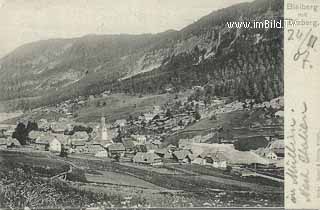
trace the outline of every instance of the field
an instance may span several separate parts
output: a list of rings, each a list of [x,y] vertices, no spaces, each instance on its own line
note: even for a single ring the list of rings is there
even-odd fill
[[[92,206],[103,205],[108,207],[113,206],[121,207],[126,206],[158,206],[167,207],[236,206],[240,207],[247,206],[283,206],[283,186],[267,183],[260,184],[261,180],[248,180],[226,174],[222,171],[210,168],[197,168],[197,166],[172,164],[150,170],[150,167],[129,164],[121,164],[109,161],[71,158],[65,159],[48,155],[34,153],[30,154],[11,152],[0,152],[1,176],[6,178],[1,181],[0,195],[7,195],[0,197],[0,207],[31,205],[29,200],[11,190],[10,183],[14,184],[15,188],[20,189],[26,193],[32,193],[40,198],[42,193],[41,188],[50,192],[50,199],[43,202],[35,202],[34,206],[41,207],[59,204],[65,206]],[[58,180],[50,181],[47,178],[66,170],[71,165],[77,167],[67,181]],[[11,201],[13,195],[19,202]]]

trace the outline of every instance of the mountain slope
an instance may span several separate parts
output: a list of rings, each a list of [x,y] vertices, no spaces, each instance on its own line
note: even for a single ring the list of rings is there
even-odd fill
[[[81,38],[48,40],[24,45],[0,60],[0,103],[4,104],[13,109],[21,108],[25,109],[55,103],[73,97],[100,93],[106,90],[135,94],[139,93],[161,93],[169,87],[175,91],[186,89],[196,85],[204,85],[208,95],[214,95],[237,96],[241,98],[256,98],[260,100],[268,99],[283,94],[283,29],[231,29],[226,27],[226,21],[236,21],[274,19],[281,19],[283,15],[283,1],[275,0],[257,0],[251,3],[244,3],[214,12],[194,23],[179,31],[172,30],[157,34],[129,35],[89,35]]]

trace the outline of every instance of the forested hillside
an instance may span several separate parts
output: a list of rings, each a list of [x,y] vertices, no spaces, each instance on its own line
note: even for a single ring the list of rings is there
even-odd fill
[[[114,92],[122,92],[130,94],[151,94],[162,93],[166,91],[180,91],[196,86],[204,86],[208,97],[216,95],[221,96],[234,96],[238,98],[254,98],[260,101],[268,100],[283,94],[283,29],[231,29],[226,26],[227,21],[277,20],[283,18],[283,0],[257,0],[251,3],[244,3],[214,12],[179,31],[170,30],[159,34],[127,35],[89,35],[84,37],[72,39],[62,39],[42,41],[24,45],[0,60],[0,108],[21,109],[26,109],[55,103],[82,95],[86,96],[103,92],[107,90]]]

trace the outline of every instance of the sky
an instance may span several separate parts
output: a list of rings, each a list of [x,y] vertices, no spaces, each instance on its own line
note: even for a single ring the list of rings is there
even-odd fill
[[[251,1],[253,0],[0,0],[0,58],[12,51],[17,47],[30,42],[55,38],[65,38],[80,37],[89,34],[116,34],[125,33],[129,34],[156,33],[165,31],[171,29],[179,30],[213,11],[238,3]]]

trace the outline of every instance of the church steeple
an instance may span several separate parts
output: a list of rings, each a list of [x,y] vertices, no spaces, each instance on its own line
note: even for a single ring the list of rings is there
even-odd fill
[[[103,115],[101,118],[101,140],[103,141],[107,141],[108,139],[108,135],[106,126],[105,122],[105,118]]]

